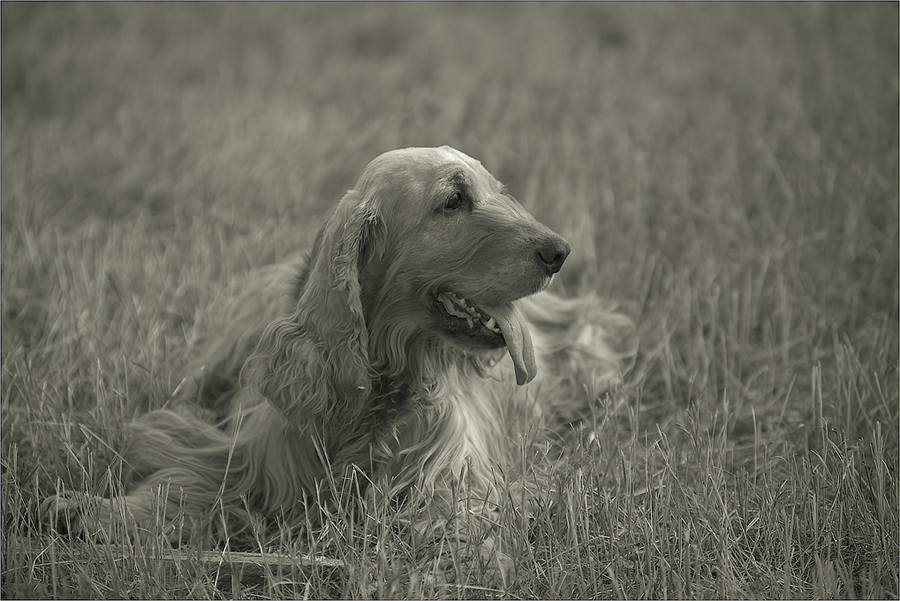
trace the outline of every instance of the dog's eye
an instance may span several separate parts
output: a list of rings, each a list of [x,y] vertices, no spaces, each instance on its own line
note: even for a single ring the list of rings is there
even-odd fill
[[[447,198],[444,205],[444,209],[450,211],[455,211],[461,206],[462,202],[462,194],[457,191]]]

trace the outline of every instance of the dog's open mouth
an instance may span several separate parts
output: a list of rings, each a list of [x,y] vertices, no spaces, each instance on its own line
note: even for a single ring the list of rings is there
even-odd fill
[[[434,304],[443,319],[445,329],[457,337],[466,336],[472,341],[491,348],[506,346],[515,366],[517,383],[521,385],[531,381],[535,376],[537,369],[530,333],[521,314],[513,303],[502,305],[480,306],[452,292],[447,291],[434,295]]]
[[[488,315],[472,302],[460,297],[452,292],[442,292],[435,297],[443,314],[466,322],[468,331],[474,335],[487,335],[487,333],[479,330],[487,330],[498,336],[502,336],[501,330],[494,318]]]

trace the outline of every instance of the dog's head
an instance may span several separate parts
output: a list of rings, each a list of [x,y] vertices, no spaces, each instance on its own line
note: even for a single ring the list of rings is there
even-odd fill
[[[515,366],[518,384],[529,382],[537,373],[530,333],[514,301],[546,288],[571,251],[567,242],[531,216],[478,161],[446,145],[439,148],[409,148],[382,153],[366,167],[353,190],[346,193],[318,237],[294,315],[268,330],[257,352],[284,369],[267,368],[256,378],[264,394],[275,404],[286,409],[302,391],[292,390],[286,379],[319,379],[316,392],[325,405],[328,398],[361,399],[369,394],[374,377],[389,370],[401,370],[408,360],[405,341],[430,337],[470,352],[507,348]],[[295,344],[302,338],[303,353],[285,352],[285,343]]]
[[[372,322],[393,315],[395,322],[426,329],[468,352],[507,347],[516,367],[517,379],[520,385],[534,378],[536,370],[529,332],[513,301],[546,288],[571,251],[568,242],[534,219],[477,160],[447,146],[436,148],[410,148],[383,153],[368,165],[354,190],[343,200],[364,205],[377,216],[377,225],[360,272]]]

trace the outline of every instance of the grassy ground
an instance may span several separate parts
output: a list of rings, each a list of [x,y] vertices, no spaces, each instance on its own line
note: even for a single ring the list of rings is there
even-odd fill
[[[2,543],[3,597],[249,597],[419,596],[819,598],[898,597],[898,9],[896,4],[253,5],[2,4]],[[621,403],[597,414],[598,437],[575,448],[569,461],[552,472],[530,525],[507,512],[503,526],[516,535],[518,572],[505,592],[485,587],[476,568],[459,574],[458,587],[443,588],[403,572],[404,542],[393,538],[389,516],[375,517],[353,530],[336,521],[328,548],[348,561],[348,569],[273,570],[243,584],[188,559],[165,565],[151,558],[154,546],[98,548],[39,527],[37,504],[60,487],[105,495],[122,481],[123,425],[135,415],[160,405],[179,380],[190,330],[226,285],[251,268],[308,245],[338,197],[370,158],[392,147],[447,143],[479,158],[537,217],[567,237],[575,249],[561,276],[569,293],[591,289],[624,302],[642,332],[642,354]]]

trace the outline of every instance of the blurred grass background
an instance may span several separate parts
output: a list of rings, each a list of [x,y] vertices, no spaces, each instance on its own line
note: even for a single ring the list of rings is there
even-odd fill
[[[9,540],[30,536],[35,502],[61,482],[73,489],[99,487],[122,442],[122,425],[135,414],[160,405],[180,379],[188,335],[222,290],[247,270],[309,245],[334,204],[373,156],[402,146],[450,144],[479,159],[539,218],[572,241],[574,252],[560,276],[568,294],[590,289],[622,301],[642,332],[643,354],[630,384],[626,441],[663,483],[694,483],[733,508],[736,482],[753,481],[739,497],[759,500],[758,515],[739,519],[748,585],[688,570],[710,596],[897,596],[898,302],[898,9],[896,3],[708,4],[205,4],[56,4],[3,2],[0,132],[3,466],[4,494],[4,593],[51,594],[20,569],[29,556]],[[560,571],[539,587],[517,589],[517,596],[674,596],[692,591],[660,581],[661,564],[610,558],[649,549],[658,533],[652,506],[629,547],[597,554],[600,577],[572,581]],[[697,464],[670,449],[703,442],[717,458],[720,479],[703,480]],[[708,501],[674,500],[682,520]],[[771,551],[792,536],[796,514],[796,551]]]

